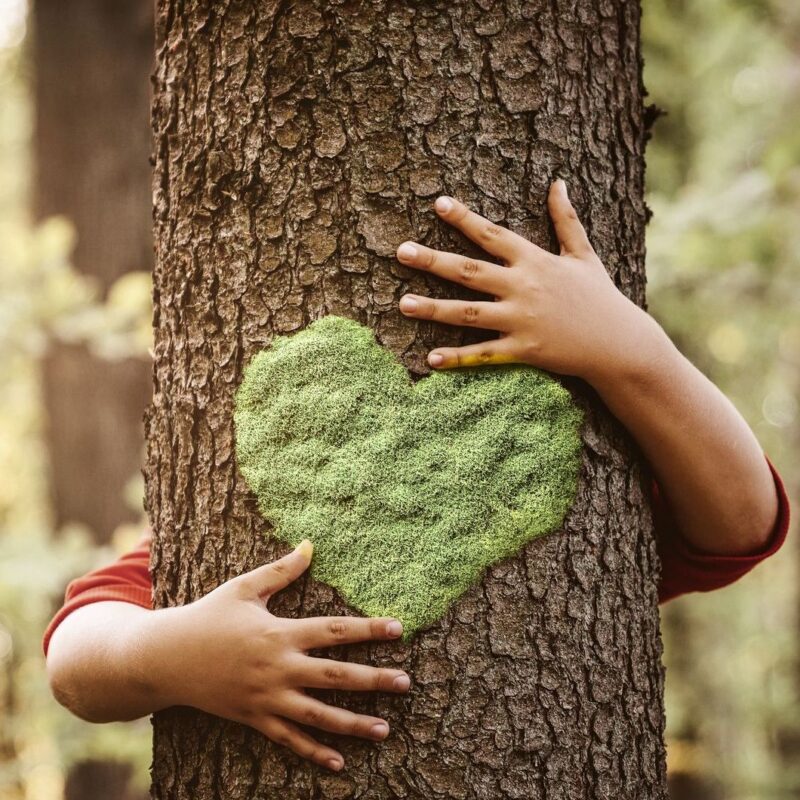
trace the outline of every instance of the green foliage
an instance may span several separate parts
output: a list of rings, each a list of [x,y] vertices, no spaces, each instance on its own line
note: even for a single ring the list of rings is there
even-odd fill
[[[516,553],[528,540],[558,528],[574,498],[580,464],[582,415],[565,388],[542,372],[526,367],[502,366],[437,372],[413,385],[402,363],[375,342],[372,331],[350,320],[329,315],[295,336],[278,338],[250,362],[236,398],[235,424],[239,468],[258,499],[260,510],[282,539],[296,546],[306,536],[316,545],[311,575],[337,588],[346,600],[370,616],[397,616],[404,624],[406,638],[438,618],[493,563]]]
[[[668,112],[657,124],[647,153],[649,202],[655,213],[648,232],[648,273],[651,309],[685,353],[734,400],[779,468],[791,493],[800,483],[798,397],[800,393],[800,230],[796,222],[800,207],[800,50],[800,7],[795,0],[644,0],[645,81],[653,101]],[[784,550],[733,587],[707,595],[694,595],[667,605],[664,612],[669,767],[702,785],[696,796],[722,796],[734,800],[768,797],[796,797],[800,789],[800,726],[798,722],[798,566],[797,547],[791,535]]]
[[[130,540],[129,532],[118,531],[118,548],[96,548],[80,529],[54,531],[49,504],[48,471],[38,361],[52,336],[87,343],[97,354],[110,358],[145,352],[150,342],[149,274],[135,273],[120,280],[102,302],[98,288],[71,267],[69,255],[76,238],[69,220],[56,217],[34,226],[28,216],[30,167],[29,147],[32,119],[27,61],[17,39],[4,48],[4,20],[0,18],[0,386],[0,665],[0,799],[62,800],[64,777],[72,762],[90,757],[123,759],[136,764],[137,785],[146,786],[150,752],[150,723],[95,726],[77,719],[53,701],[47,684],[41,647],[43,629],[63,597],[64,587],[73,577],[110,561]]]

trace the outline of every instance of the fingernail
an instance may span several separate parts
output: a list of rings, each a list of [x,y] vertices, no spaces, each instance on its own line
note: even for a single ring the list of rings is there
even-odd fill
[[[339,759],[332,758],[327,761],[327,766],[331,769],[335,771],[341,770],[343,764]]]
[[[386,629],[387,635],[393,637],[399,637],[402,633],[402,624],[398,621],[392,621],[387,624]]]
[[[395,678],[393,682],[393,688],[397,691],[407,691],[410,686],[410,678],[406,675],[402,675]]]
[[[417,248],[413,245],[408,243],[403,243],[398,249],[397,254],[399,258],[404,259],[412,259],[416,257],[418,252]]]
[[[402,311],[412,313],[416,311],[418,307],[418,302],[413,298],[409,296],[404,296],[400,301],[400,308]]]
[[[313,552],[313,544],[309,539],[305,539],[297,546],[296,550],[308,560],[310,560],[312,556]]]
[[[428,361],[431,366],[435,367],[439,366],[444,362],[444,358],[441,354],[437,353],[430,353],[428,357]]]
[[[435,203],[436,210],[442,213],[447,213],[453,208],[453,201],[449,197],[443,196],[437,199]]]
[[[557,183],[559,191],[562,193],[565,198],[568,198],[567,186],[563,179],[558,179]]]
[[[379,723],[374,725],[371,729],[370,733],[373,738],[379,739],[383,739],[388,735],[389,731],[388,725],[385,723]]]

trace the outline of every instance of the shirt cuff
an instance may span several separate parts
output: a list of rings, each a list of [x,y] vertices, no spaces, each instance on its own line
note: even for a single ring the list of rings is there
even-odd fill
[[[688,591],[710,591],[725,586],[739,579],[762,561],[776,553],[785,542],[790,522],[790,506],[784,483],[771,461],[766,457],[767,462],[774,479],[779,505],[776,521],[768,541],[765,546],[756,553],[740,555],[726,555],[707,553],[694,548],[679,532],[675,530],[661,549],[662,571],[662,582],[659,597],[661,603]]]

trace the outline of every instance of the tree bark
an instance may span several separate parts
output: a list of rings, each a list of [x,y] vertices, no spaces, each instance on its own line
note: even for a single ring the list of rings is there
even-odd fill
[[[36,0],[33,6],[36,123],[34,141],[34,213],[39,220],[55,214],[69,217],[78,236],[72,259],[75,269],[94,278],[103,292],[128,271],[152,269],[153,257],[150,204],[149,132],[150,76],[153,58],[153,10],[147,0]],[[127,482],[140,470],[143,445],[142,415],[151,395],[149,362],[141,358],[113,362],[96,357],[87,347],[53,340],[42,365],[43,395],[48,422],[47,437],[54,524],[81,523],[89,528],[98,544],[108,542],[119,523],[138,518],[123,496]]]
[[[457,196],[482,213],[548,247],[554,243],[545,208],[546,187],[557,175],[565,178],[601,257],[620,288],[637,303],[644,303],[644,116],[639,45],[639,3],[626,0],[578,0],[574,3],[461,0],[416,4],[397,2],[236,2],[212,7],[197,0],[160,0],[155,112],[155,393],[148,424],[147,499],[155,534],[153,562],[156,606],[184,604],[285,550],[270,538],[235,464],[231,401],[247,360],[276,336],[294,332],[330,312],[368,323],[416,376],[426,373],[425,354],[433,346],[464,341],[469,333],[402,319],[396,303],[405,290],[451,295],[453,287],[402,268],[392,256],[405,237],[448,249],[468,247],[434,219],[430,205],[438,192]],[[630,443],[585,384],[568,382],[587,411],[582,485],[563,531],[530,543],[520,555],[492,568],[441,621],[408,643],[340,648],[338,657],[404,668],[413,676],[409,697],[319,693],[342,705],[387,717],[393,731],[383,744],[338,739],[347,765],[342,775],[325,774],[245,728],[185,708],[156,715],[152,796],[158,800],[229,798],[665,798],[663,685],[656,585],[658,567],[649,512]],[[297,616],[349,613],[331,588],[302,579],[273,603],[274,613]]]

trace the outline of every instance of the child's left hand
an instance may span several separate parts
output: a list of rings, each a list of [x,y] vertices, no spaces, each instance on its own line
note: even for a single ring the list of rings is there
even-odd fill
[[[642,345],[642,335],[653,332],[654,321],[616,288],[596,254],[568,198],[565,183],[559,179],[550,187],[548,206],[561,247],[560,256],[546,251],[524,238],[481,217],[454,199],[440,196],[434,206],[438,214],[505,265],[438,251],[409,241],[401,244],[396,253],[402,264],[426,271],[495,297],[495,302],[465,301],[405,295],[400,299],[400,310],[407,316],[450,324],[490,329],[502,332],[499,338],[458,348],[437,348],[428,355],[429,365],[440,368],[516,362],[583,378],[591,382],[634,370],[642,356],[641,347],[632,347],[632,341]]]

